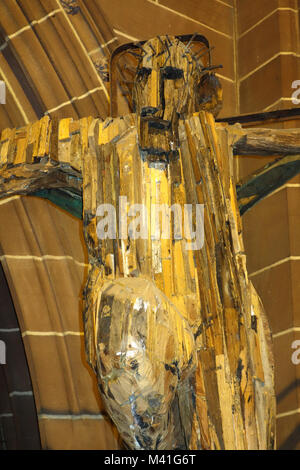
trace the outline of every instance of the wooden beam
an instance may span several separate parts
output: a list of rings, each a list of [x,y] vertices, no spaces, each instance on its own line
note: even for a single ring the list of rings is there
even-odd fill
[[[300,172],[300,129],[273,129],[259,128],[243,129],[239,124],[227,127],[232,137],[232,146],[234,155],[238,155],[243,156],[247,155],[254,156],[281,156],[272,162],[256,171],[241,181],[236,185],[239,208],[241,216],[251,208],[268,195],[294,177]]]
[[[239,115],[229,117],[221,118],[216,119],[216,123],[227,123],[231,125],[238,123],[242,124],[253,125],[258,125],[262,126],[263,123],[269,122],[280,122],[286,120],[299,119],[300,115],[300,108],[288,108],[290,109],[285,109],[265,112]]]
[[[233,138],[233,154],[238,155],[293,155],[300,154],[300,129],[282,129],[250,128],[244,129],[237,125],[228,128]]]
[[[248,210],[269,194],[284,184],[300,172],[300,155],[290,155],[278,159],[274,162],[270,163],[249,176],[245,179],[236,185],[239,208],[240,214],[243,215]]]

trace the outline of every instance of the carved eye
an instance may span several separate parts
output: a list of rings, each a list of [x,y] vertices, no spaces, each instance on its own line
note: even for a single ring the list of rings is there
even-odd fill
[[[148,77],[151,73],[151,68],[144,67],[140,67],[142,68],[138,69],[137,75],[137,79],[140,81],[144,80],[146,81]]]
[[[162,69],[162,73],[164,78],[167,79],[174,80],[178,79],[183,78],[183,70],[175,67],[167,66]]]

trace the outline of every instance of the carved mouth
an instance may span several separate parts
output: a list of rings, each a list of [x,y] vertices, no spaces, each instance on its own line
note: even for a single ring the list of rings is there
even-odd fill
[[[145,117],[144,116],[143,121],[148,123],[148,125],[149,129],[166,130],[172,129],[171,128],[171,121],[160,119],[162,118],[149,117]]]

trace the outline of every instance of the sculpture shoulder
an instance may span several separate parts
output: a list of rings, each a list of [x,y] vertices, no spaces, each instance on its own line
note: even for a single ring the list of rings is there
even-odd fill
[[[109,117],[104,120],[100,118],[86,117],[76,120],[70,118],[66,118],[58,120],[45,116],[39,120],[28,124],[19,128],[7,129],[2,130],[0,140],[0,166],[27,164],[50,161],[69,166],[75,170],[81,172],[81,163],[84,152],[93,141],[96,145],[100,145],[110,142],[115,142],[123,136],[131,131],[136,129],[136,117],[133,113],[125,116],[113,118]]]
[[[56,119],[47,115],[39,120],[27,124],[19,128],[7,129],[2,130],[0,141],[0,168],[9,167],[18,165],[39,164],[43,166],[59,165],[69,167],[76,172],[81,172],[81,157],[84,146],[88,144],[88,129],[94,118],[87,117],[77,120],[73,120],[72,118]]]
[[[96,125],[96,129],[94,128],[94,136],[97,137],[97,145],[104,145],[108,143],[116,143],[125,136],[133,132],[136,132],[137,126],[137,119],[135,114],[129,114],[127,115],[113,118],[111,117],[106,118],[104,121],[99,122]],[[95,129],[97,134],[95,136]]]

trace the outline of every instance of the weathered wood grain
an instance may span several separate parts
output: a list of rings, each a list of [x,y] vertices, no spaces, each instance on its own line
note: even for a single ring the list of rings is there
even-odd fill
[[[45,116],[41,120],[18,129],[4,129],[1,134],[0,147],[0,198],[18,194],[27,194],[42,190],[53,188],[68,188],[70,195],[74,194],[76,200],[81,193],[81,173],[82,151],[80,143],[84,138],[84,133],[87,133],[87,117],[74,123],[67,119],[68,127],[65,120],[61,120],[56,127],[49,117]]]
[[[269,194],[286,183],[295,176],[300,173],[300,155],[296,154],[297,155],[289,155],[279,158],[238,182],[237,187],[237,196],[240,214],[243,215],[248,210]]]
[[[299,129],[272,129],[250,128],[243,128],[238,125],[230,126],[230,128],[234,139],[233,144],[233,151],[235,155],[295,155],[300,154],[300,136]]]
[[[140,156],[137,137],[137,121],[134,115],[112,120],[86,119],[77,122],[63,121],[56,126],[45,128],[46,120],[19,130],[6,130],[2,132],[0,153],[1,159],[2,197],[18,192],[26,194],[31,189],[30,180],[35,188],[75,188],[78,192],[83,185],[83,215],[85,240],[88,248],[90,267],[85,292],[85,337],[87,357],[98,377],[101,392],[124,440],[133,448],[167,448],[186,446],[192,449],[209,448],[221,449],[272,448],[274,436],[273,368],[267,322],[258,298],[247,277],[240,221],[232,174],[232,153],[230,129],[216,125],[210,113],[202,112],[179,123],[178,136],[180,143],[179,155],[168,162],[150,163]],[[109,203],[119,210],[120,196],[126,197],[128,205],[177,204],[183,209],[185,204],[204,204],[204,247],[190,252],[185,249],[186,239],[176,239],[172,223],[170,239],[152,238],[150,233],[146,239],[122,238],[118,223],[116,239],[99,240],[96,227],[100,219],[96,209],[103,203]],[[184,353],[175,353],[182,344],[182,326],[188,339]],[[169,393],[158,386],[155,377],[159,377],[173,389]],[[149,211],[147,218],[150,227],[155,228],[155,215]],[[169,321],[172,310],[174,320],[171,327],[158,327],[162,322]],[[146,425],[149,415],[156,424],[153,428]],[[129,337],[139,347],[132,349],[129,345]],[[122,322],[119,314],[127,304]],[[165,307],[161,310],[159,298],[164,299]],[[123,404],[135,396],[129,407]],[[113,368],[117,374],[106,375]]]
[[[240,218],[233,177],[232,164],[236,127],[216,126],[214,118],[197,94],[197,87],[205,71],[186,46],[174,38],[160,37],[144,45],[146,53],[139,65],[135,80],[136,114],[105,120],[88,118],[73,122],[69,117],[54,124],[47,118],[21,129],[5,130],[1,137],[0,196],[50,188],[82,190],[83,204],[83,230],[89,256],[89,270],[84,295],[84,320],[86,357],[97,376],[100,390],[108,411],[128,447],[135,449],[273,449],[275,439],[275,408],[273,362],[269,329],[262,305],[247,275]],[[157,207],[166,209],[169,233],[163,237],[161,222],[157,230]],[[185,207],[194,207],[194,217],[200,204],[205,207],[191,227],[186,222]],[[218,88],[216,90],[210,111],[214,111],[218,103]]]
[[[114,243],[101,242],[94,236],[89,238],[89,253],[97,253],[97,246],[101,247],[101,265],[91,267],[89,288],[86,294],[85,319],[88,357],[97,373],[101,390],[111,415],[125,441],[133,448],[173,448],[183,443],[192,449],[252,449],[273,448],[275,404],[273,382],[273,362],[270,350],[270,335],[262,307],[247,275],[240,221],[231,170],[232,155],[228,130],[222,127],[216,128],[211,115],[203,112],[179,123],[180,156],[168,164],[158,162],[155,166],[139,157],[134,121],[124,129],[123,119],[105,120],[98,132],[91,134],[90,146],[99,166],[109,164],[104,171],[98,172],[99,178],[96,183],[102,190],[90,192],[94,208],[103,202],[105,193],[113,201],[126,195],[129,208],[133,203],[143,203],[149,207],[151,202],[181,205],[200,203],[205,205],[204,220],[205,235],[203,248],[190,252],[185,249],[186,239],[176,240],[172,231],[170,246],[167,240],[148,238],[140,243],[133,239],[118,240]],[[197,365],[193,367],[190,358],[180,366],[175,351],[182,338],[177,331],[172,356],[168,356],[170,349],[158,345],[158,338],[164,338],[165,344],[175,335],[170,330],[156,329],[162,323],[159,295],[165,295],[170,303],[168,310],[175,308],[183,317],[177,317],[177,330],[183,323],[194,339]],[[169,383],[169,372],[173,370],[177,377],[172,394],[161,393],[158,382],[164,377],[164,383]],[[118,187],[108,178],[109,168],[114,168],[114,173],[120,175]],[[85,229],[90,234],[90,227],[97,227],[98,220],[95,210]],[[157,298],[152,304],[152,313],[146,313],[150,293]],[[153,395],[157,398],[157,409],[151,407]],[[83,179],[89,186],[90,170]],[[149,413],[156,426],[147,424]],[[155,222],[150,212],[149,219],[151,228]],[[169,418],[160,414],[163,407]],[[180,372],[182,367],[186,369],[185,375]],[[126,303],[127,310],[120,314]],[[157,374],[157,381],[153,381],[153,375]],[[134,305],[138,306],[138,318]],[[174,419],[180,419],[174,427]],[[161,361],[166,367],[160,369]]]

